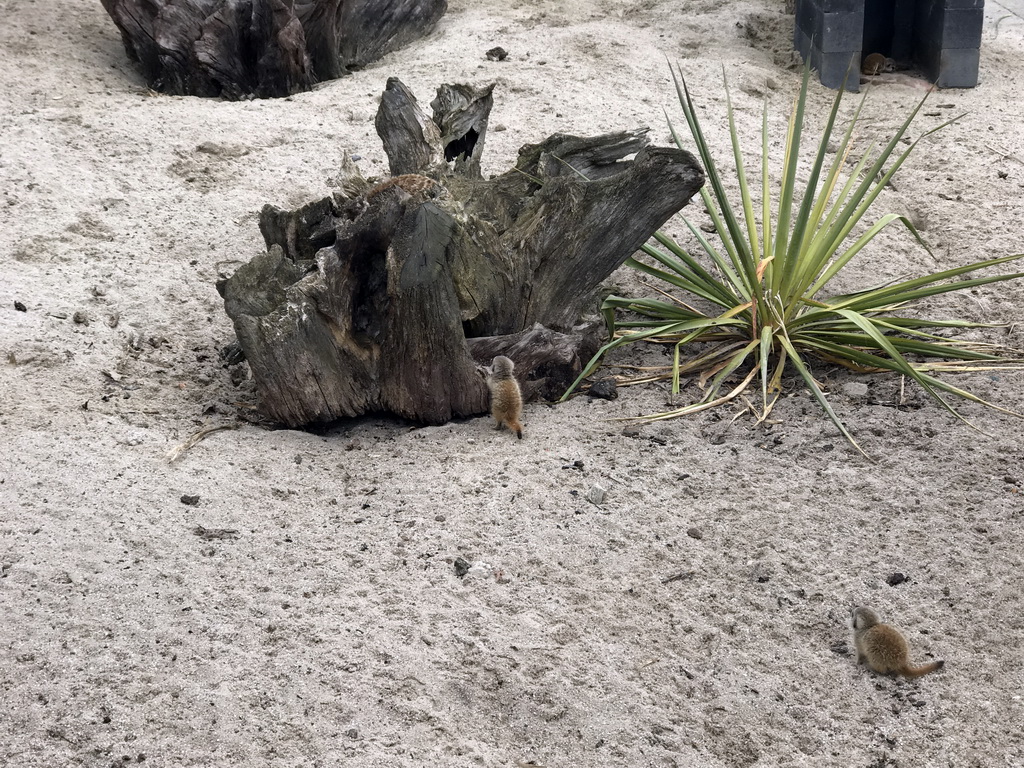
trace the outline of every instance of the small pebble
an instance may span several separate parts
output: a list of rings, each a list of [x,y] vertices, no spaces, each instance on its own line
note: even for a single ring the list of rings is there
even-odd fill
[[[601,485],[595,484],[588,490],[586,498],[592,503],[599,506],[601,504],[605,501],[607,494],[607,490],[603,487]]]
[[[76,324],[89,326],[89,320],[88,316],[85,312],[81,311],[76,311],[73,315],[73,322]]]
[[[693,527],[689,527],[686,532],[689,537],[696,540],[700,540],[704,537],[702,532],[699,528]]]
[[[26,305],[19,301],[15,301],[14,306],[15,310],[21,312],[27,312],[27,308]]]
[[[842,388],[847,397],[854,399],[860,399],[866,397],[869,390],[868,385],[862,382],[847,382]]]
[[[588,391],[590,397],[612,400],[617,399],[618,395],[617,390],[617,383],[614,378],[608,377],[596,381],[592,384]]]
[[[190,506],[198,506],[200,499],[200,495],[190,495],[186,494],[181,496],[180,501],[183,504]]]
[[[896,586],[900,584],[909,580],[908,576],[901,572],[894,572],[886,579],[888,586]]]
[[[462,578],[469,572],[471,566],[468,561],[461,557],[457,557],[453,564],[457,577]]]
[[[478,561],[471,564],[464,576],[471,579],[474,578],[481,578],[490,579],[494,573],[494,568],[489,564],[483,561]]]

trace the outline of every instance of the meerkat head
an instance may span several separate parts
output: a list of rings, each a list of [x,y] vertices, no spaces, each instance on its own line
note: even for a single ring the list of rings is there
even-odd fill
[[[497,376],[511,376],[514,369],[514,363],[510,358],[503,356],[496,356],[493,360],[490,369],[492,373]]]
[[[853,627],[855,629],[866,629],[879,623],[879,618],[877,614],[869,608],[863,606],[854,608],[851,615]]]

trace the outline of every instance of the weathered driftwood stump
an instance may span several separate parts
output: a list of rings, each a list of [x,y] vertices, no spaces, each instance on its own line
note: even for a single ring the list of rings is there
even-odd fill
[[[390,79],[376,119],[394,177],[371,186],[346,157],[341,192],[292,212],[266,205],[259,221],[268,249],[218,285],[253,374],[265,415],[291,426],[381,411],[432,424],[487,411],[488,394],[476,367],[501,353],[512,358],[525,393],[559,396],[600,344],[600,323],[579,323],[582,315],[595,309],[598,286],[699,190],[704,174],[686,151],[647,146],[646,129],[585,138],[556,134],[539,144],[522,147],[516,168],[486,181],[479,176],[492,90],[442,85],[428,119],[404,85]]]
[[[316,82],[340,77],[430,32],[447,9],[447,0],[101,0],[104,7],[119,28],[128,56],[139,64],[150,87],[161,92],[184,95],[219,96],[230,99],[279,97],[309,89]]]

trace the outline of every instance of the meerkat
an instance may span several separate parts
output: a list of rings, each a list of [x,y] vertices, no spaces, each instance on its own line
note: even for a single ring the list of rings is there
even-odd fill
[[[342,195],[338,203],[340,213],[352,221],[367,211],[370,206],[370,201],[374,198],[392,188],[399,188],[416,203],[445,196],[445,191],[443,186],[433,179],[419,174],[402,174],[381,181],[368,188],[365,192],[350,198],[346,195]]]
[[[895,68],[895,64],[894,60],[879,53],[872,53],[863,58],[861,69],[862,74],[868,76],[876,76],[888,72],[892,72]]]
[[[419,196],[424,199],[436,196],[440,191],[441,187],[438,182],[428,177],[418,174],[402,174],[383,181],[370,188],[364,196],[367,201],[379,194],[393,187],[398,187],[413,197]]]
[[[496,356],[489,367],[480,369],[490,390],[491,398],[491,412],[496,422],[496,429],[500,429],[504,424],[517,434],[518,439],[522,439],[522,397],[519,385],[513,373],[514,365],[512,360],[504,356]]]
[[[908,644],[902,635],[896,628],[880,622],[878,615],[872,610],[866,607],[858,607],[852,611],[852,621],[854,632],[854,643],[857,653],[857,661],[864,664],[877,673],[888,675],[902,675],[908,678],[915,678],[940,669],[944,666],[944,661],[940,660],[918,667],[912,667],[909,662]]]

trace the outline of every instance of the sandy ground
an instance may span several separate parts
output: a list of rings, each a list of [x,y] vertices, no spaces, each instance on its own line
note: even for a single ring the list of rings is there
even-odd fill
[[[233,103],[152,95],[127,61],[117,32],[96,0],[0,0],[0,764],[12,766],[902,766],[1024,766],[1021,422],[976,406],[963,409],[984,434],[960,423],[909,385],[901,408],[899,381],[819,369],[835,405],[878,464],[858,457],[799,387],[779,404],[768,428],[728,410],[624,433],[621,418],[660,409],[668,397],[665,388],[627,389],[618,400],[528,406],[524,441],[491,430],[488,418],[424,428],[368,417],[315,434],[248,425],[211,435],[172,465],[165,453],[204,425],[236,424],[252,385],[236,386],[217,352],[234,337],[213,283],[262,248],[255,215],[266,202],[291,207],[329,193],[343,150],[355,153],[368,177],[387,168],[371,122],[387,76],[399,76],[427,103],[440,82],[498,83],[485,161],[489,173],[507,169],[519,146],[558,131],[585,134],[651,124],[657,141],[668,143],[662,108],[675,109],[664,56],[678,59],[708,117],[707,131],[726,153],[721,68],[733,82],[740,130],[754,152],[766,92],[777,149],[798,79],[788,50],[792,21],[778,1],[457,0],[432,36],[346,79],[285,100]],[[978,89],[935,93],[920,119],[919,132],[963,111],[964,119],[927,140],[882,198],[882,209],[911,212],[934,247],[934,258],[895,231],[852,267],[848,285],[1022,251],[1024,20],[989,0]],[[880,678],[856,666],[849,647],[848,611],[865,602],[905,630],[917,660],[946,659],[945,670],[911,683]],[[1013,283],[932,302],[934,312],[1007,322],[1019,321],[1024,285]],[[878,84],[866,106],[865,139],[883,133],[923,95],[922,82],[900,75]],[[1009,407],[1024,411],[1024,375],[987,374],[959,381]],[[996,340],[1024,347],[1024,330],[1017,326],[991,331]],[[812,111],[820,120],[832,95],[815,86]],[[499,44],[511,53],[506,62],[487,62],[484,52]],[[608,490],[601,507],[586,499],[595,484]],[[477,567],[460,579],[453,564],[459,556]],[[842,385],[868,382],[865,398]]]

